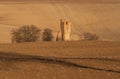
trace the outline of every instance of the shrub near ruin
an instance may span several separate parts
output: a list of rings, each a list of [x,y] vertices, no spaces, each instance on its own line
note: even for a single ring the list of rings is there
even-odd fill
[[[41,30],[35,26],[33,25],[25,25],[17,29],[12,30],[11,32],[12,38],[12,43],[17,42],[15,43],[28,42],[32,42],[36,41],[40,38],[40,34]]]

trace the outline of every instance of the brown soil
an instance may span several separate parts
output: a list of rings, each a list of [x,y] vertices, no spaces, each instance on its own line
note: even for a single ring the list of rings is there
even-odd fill
[[[0,78],[3,79],[119,79],[120,75],[120,52],[119,54],[120,48],[120,42],[104,42],[90,41],[92,42],[84,41],[79,41],[77,42],[41,42],[31,43],[11,44],[0,44]]]

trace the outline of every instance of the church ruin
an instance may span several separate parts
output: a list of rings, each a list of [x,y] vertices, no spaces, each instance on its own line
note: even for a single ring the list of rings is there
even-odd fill
[[[71,31],[71,22],[61,19],[60,22],[60,30],[57,35],[56,41],[70,41],[71,37],[70,39]]]

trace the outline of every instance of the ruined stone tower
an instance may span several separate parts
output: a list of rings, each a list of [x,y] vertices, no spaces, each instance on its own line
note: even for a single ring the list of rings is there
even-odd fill
[[[71,22],[66,21],[61,19],[60,22],[60,30],[57,36],[57,39],[55,40],[60,41],[70,41],[71,29]]]

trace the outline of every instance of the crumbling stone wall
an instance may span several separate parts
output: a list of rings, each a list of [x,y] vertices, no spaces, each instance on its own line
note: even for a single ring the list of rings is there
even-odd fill
[[[60,31],[59,31],[57,36],[56,41],[70,41],[71,29],[71,22],[63,20],[60,20]]]

